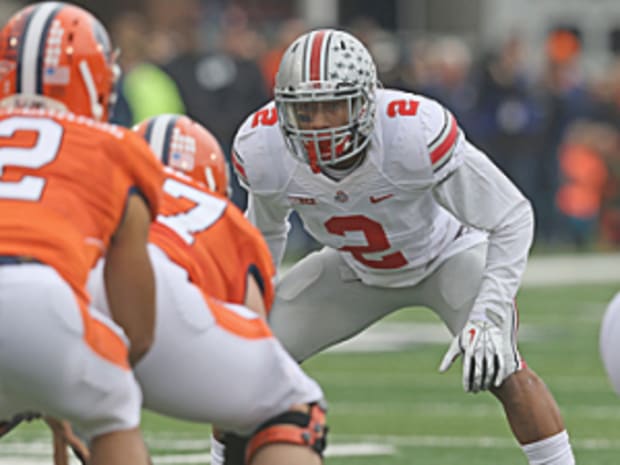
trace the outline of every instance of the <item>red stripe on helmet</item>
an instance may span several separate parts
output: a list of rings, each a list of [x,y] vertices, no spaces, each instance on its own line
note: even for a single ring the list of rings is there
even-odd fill
[[[314,36],[311,49],[310,64],[310,81],[317,81],[321,80],[321,51],[325,35],[325,31],[318,31]]]

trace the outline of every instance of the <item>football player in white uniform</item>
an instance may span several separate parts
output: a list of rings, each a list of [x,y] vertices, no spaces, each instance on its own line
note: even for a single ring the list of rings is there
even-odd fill
[[[497,167],[465,138],[454,117],[438,103],[419,95],[378,87],[375,65],[368,51],[357,39],[342,30],[314,30],[294,40],[283,56],[276,79],[275,100],[246,118],[234,140],[233,167],[249,194],[247,217],[263,232],[277,265],[281,261],[286,243],[289,213],[297,210],[308,232],[325,247],[305,257],[281,278],[269,320],[275,334],[299,362],[326,348],[354,335],[386,315],[403,307],[423,305],[437,313],[455,337],[438,369],[445,372],[460,354],[463,360],[463,386],[466,392],[491,391],[503,404],[510,426],[531,464],[570,465],[575,460],[557,404],[541,379],[524,363],[518,351],[516,336],[518,317],[514,302],[533,236],[533,213],[529,202]]]
[[[604,367],[615,392],[620,396],[620,298],[620,291],[614,297],[608,306],[601,324],[599,344],[600,344],[600,352]]]

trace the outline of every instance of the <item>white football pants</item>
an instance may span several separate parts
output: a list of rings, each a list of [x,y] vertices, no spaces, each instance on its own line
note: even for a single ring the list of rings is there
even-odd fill
[[[307,376],[273,336],[267,324],[247,308],[206,299],[202,292],[190,281],[186,270],[172,262],[159,247],[149,244],[149,251],[156,279],[156,332],[153,346],[135,368],[136,376],[143,390],[145,408],[180,419],[214,424],[223,431],[231,431],[243,435],[250,433],[264,422],[288,410],[292,405],[320,401],[323,397],[322,391],[316,382]],[[104,306],[101,279],[91,276],[90,287],[94,299]],[[94,271],[101,273],[101,265]]]
[[[99,312],[80,305],[72,289],[52,267],[40,264],[0,265],[0,419],[7,420],[20,413],[27,412],[43,413],[68,420],[88,438],[109,432],[133,428],[139,424],[141,399],[140,389],[127,363],[127,340],[121,328]]]
[[[398,288],[379,287],[366,285],[358,278],[336,250],[326,247],[307,256],[285,273],[276,287],[276,298],[269,316],[269,323],[275,335],[296,360],[302,361],[325,348],[352,337],[376,321],[401,308],[413,306],[425,306],[437,313],[454,335],[461,330],[467,320],[480,287],[486,256],[487,243],[481,243],[448,258],[430,275],[414,286]]]

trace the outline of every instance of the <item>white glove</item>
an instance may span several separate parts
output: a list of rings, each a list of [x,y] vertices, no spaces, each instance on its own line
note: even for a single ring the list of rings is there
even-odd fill
[[[516,348],[511,327],[504,330],[490,321],[468,321],[464,328],[453,340],[439,367],[440,372],[446,372],[459,355],[463,354],[463,387],[466,392],[477,392],[501,385],[505,379],[521,367],[521,359]]]

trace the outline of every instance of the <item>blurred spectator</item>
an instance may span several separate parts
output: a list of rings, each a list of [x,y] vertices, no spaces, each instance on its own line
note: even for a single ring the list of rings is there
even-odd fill
[[[478,77],[478,89],[474,120],[470,128],[470,138],[491,156],[496,163],[515,183],[532,202],[536,211],[540,201],[540,155],[535,148],[534,141],[540,130],[541,120],[541,110],[533,94],[530,81],[523,60],[523,49],[520,36],[514,35],[504,42],[498,49],[491,52],[484,58]]]
[[[556,196],[557,205],[562,215],[566,229],[570,240],[578,249],[582,249],[592,242],[597,231],[603,203],[610,181],[610,175],[605,159],[609,159],[613,148],[614,132],[613,128],[599,124],[587,122],[577,123],[571,127],[560,150],[560,175],[561,183]]]
[[[275,78],[280,62],[282,56],[286,48],[299,36],[308,30],[306,23],[302,19],[294,18],[283,21],[278,29],[275,42],[263,55],[260,61],[261,68],[269,96],[273,96],[273,89],[275,82]]]
[[[369,50],[375,60],[379,80],[386,86],[391,86],[398,77],[402,51],[400,42],[394,33],[385,29],[373,18],[366,16],[356,16],[343,28],[358,38]]]
[[[392,87],[412,92],[421,92],[421,90],[431,85],[433,79],[431,68],[431,55],[430,51],[431,47],[431,39],[421,38],[407,40],[403,47],[401,61],[397,75],[391,83]]]
[[[607,123],[615,127],[620,131],[620,54],[610,64],[591,80],[590,91],[593,101],[593,107],[592,118],[597,121]]]
[[[221,42],[207,51],[207,44],[201,42],[200,28],[196,24],[196,17],[186,18],[186,24],[179,24],[178,36],[182,37],[183,48],[164,68],[177,83],[188,115],[208,128],[222,144],[225,152],[229,158],[230,146],[235,130],[247,114],[268,101],[269,97],[261,70],[256,61],[262,47],[255,30],[250,27],[242,10],[234,6],[225,10],[222,20]],[[231,181],[233,192],[232,200],[241,208],[245,208],[246,199],[244,190],[239,187],[235,176]]]
[[[165,113],[183,114],[185,109],[175,82],[159,67],[152,62],[153,52],[151,46],[158,43],[149,41],[152,35],[144,17],[137,13],[128,11],[120,14],[111,26],[111,34],[115,42],[122,51],[120,58],[120,65],[123,72],[119,85],[119,96],[112,117],[113,122],[126,126],[130,126],[149,117]]]
[[[596,142],[604,147],[601,152],[609,172],[609,177],[601,210],[600,233],[602,243],[606,246],[620,247],[620,55],[592,81],[591,91],[595,107],[592,119],[608,130],[604,133],[600,130]]]
[[[464,41],[456,37],[446,36],[437,38],[428,44],[427,56],[426,60],[427,74],[425,81],[418,83],[420,92],[437,100],[443,104],[453,112],[463,128],[471,137],[475,137],[476,131],[476,119],[473,113],[478,94],[471,79],[472,58],[470,49]]]
[[[537,84],[538,97],[543,113],[543,119],[538,140],[538,150],[539,162],[535,174],[538,178],[537,183],[536,207],[537,215],[537,238],[548,244],[566,239],[556,208],[555,195],[559,187],[558,151],[569,126],[578,119],[586,118],[591,110],[590,100],[581,67],[580,57],[581,49],[579,39],[572,31],[560,28],[551,32],[548,37],[545,49],[545,60],[543,74]]]

